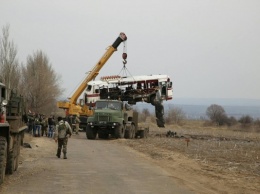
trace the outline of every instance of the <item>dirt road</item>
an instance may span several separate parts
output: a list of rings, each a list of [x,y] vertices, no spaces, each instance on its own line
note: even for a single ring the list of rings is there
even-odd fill
[[[30,142],[31,148],[22,148],[21,153],[22,154],[21,163],[17,172],[11,176],[7,176],[4,184],[0,186],[0,193],[7,194],[19,193],[24,194],[49,193],[78,193],[132,193],[183,193],[195,193],[186,188],[166,170],[156,165],[152,162],[128,147],[117,143],[117,141],[127,141],[125,140],[94,140],[96,141],[87,140],[84,132],[77,136],[73,135],[69,140],[68,149],[68,160],[60,159],[55,156],[56,150],[56,145],[53,140],[46,137],[34,138],[26,136],[25,142]]]

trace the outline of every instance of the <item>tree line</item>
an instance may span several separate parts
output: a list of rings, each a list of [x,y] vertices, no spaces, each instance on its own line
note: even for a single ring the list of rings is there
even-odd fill
[[[256,128],[260,129],[260,120],[259,118],[255,119],[249,115],[244,115],[237,119],[235,117],[231,116],[230,117],[226,114],[225,110],[222,106],[215,104],[213,104],[208,107],[207,108],[205,113],[207,117],[205,121],[206,126],[207,125],[222,126],[226,126],[230,127],[239,124],[244,128],[249,128],[253,126]],[[170,125],[171,124],[183,125],[187,119],[185,113],[181,108],[177,107],[171,107],[165,114],[165,123]],[[139,114],[139,121],[141,122],[145,122],[147,117],[151,117],[151,121],[155,122],[155,116],[151,115],[148,109],[144,108],[143,110],[135,110],[140,113]]]
[[[56,110],[56,103],[58,98],[62,95],[63,91],[60,85],[61,80],[61,76],[58,75],[53,68],[47,56],[43,51],[39,50],[36,51],[31,54],[28,54],[26,62],[24,64],[18,60],[17,55],[18,52],[17,47],[14,42],[10,40],[9,33],[10,26],[7,25],[2,28],[2,33],[0,36],[0,81],[6,85],[7,91],[7,100],[10,96],[12,91],[24,97],[25,102],[27,109],[33,112],[38,113],[48,114]]]

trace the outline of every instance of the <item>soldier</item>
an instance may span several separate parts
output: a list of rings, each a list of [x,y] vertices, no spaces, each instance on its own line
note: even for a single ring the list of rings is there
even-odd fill
[[[44,136],[44,133],[47,138],[47,125],[48,127],[47,122],[47,118],[45,118],[45,115],[42,115],[42,120],[41,124],[42,128],[42,132],[41,130],[42,134],[40,135]]]
[[[28,132],[33,135],[34,135],[34,116],[32,112],[30,110],[28,113]]]
[[[41,119],[39,114],[37,113],[35,117],[35,123],[34,134],[33,132],[34,137],[40,137],[41,135]],[[36,133],[37,130],[37,135]]]
[[[67,159],[66,152],[67,154],[67,146],[68,138],[67,136],[71,137],[72,133],[72,129],[68,123],[69,122],[63,121],[62,117],[58,117],[58,124],[56,126],[54,137],[56,144],[58,141],[58,147],[56,156],[59,158],[60,158],[61,152],[61,148],[63,152],[64,159]]]
[[[79,115],[77,114],[75,118],[75,125],[76,129],[74,130],[76,130],[76,134],[78,134],[79,128],[80,118],[79,120]]]
[[[55,121],[54,116],[50,115],[50,117],[48,119],[48,137],[53,138],[54,129]]]

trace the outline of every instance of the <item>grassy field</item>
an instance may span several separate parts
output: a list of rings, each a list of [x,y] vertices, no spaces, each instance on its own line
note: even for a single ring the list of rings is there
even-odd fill
[[[170,125],[163,128],[159,128],[154,124],[150,124],[150,131],[147,139],[137,139],[123,142],[126,144],[136,150],[146,154],[153,159],[163,161],[174,161],[174,153],[179,153],[199,164],[207,166],[206,170],[209,172],[214,172],[215,176],[224,175],[231,178],[227,180],[223,178],[224,183],[226,181],[235,188],[242,188],[245,192],[249,186],[252,191],[260,191],[259,184],[260,186],[260,134],[254,129],[244,129],[239,126],[240,125],[231,127],[233,128],[212,126],[205,125],[205,122],[201,121],[186,121],[182,126],[176,125]],[[173,137],[165,137],[168,131],[176,132],[178,134]]]

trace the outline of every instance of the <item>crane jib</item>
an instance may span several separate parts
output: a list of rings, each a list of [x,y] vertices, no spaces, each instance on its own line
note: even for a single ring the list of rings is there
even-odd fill
[[[120,44],[120,43],[124,41],[124,40],[121,39],[121,37],[118,37],[112,45],[113,48],[117,49],[117,48]]]

